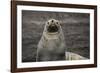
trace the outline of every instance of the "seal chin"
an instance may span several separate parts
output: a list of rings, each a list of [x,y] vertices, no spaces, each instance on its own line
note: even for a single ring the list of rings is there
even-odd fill
[[[59,33],[60,32],[54,32],[52,33],[50,32],[46,34],[51,35],[55,35]]]

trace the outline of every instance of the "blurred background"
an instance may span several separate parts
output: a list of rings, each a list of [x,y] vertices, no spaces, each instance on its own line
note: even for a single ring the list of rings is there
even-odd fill
[[[66,51],[72,52],[80,55],[84,57],[89,58],[90,56],[89,57],[90,52],[88,51],[90,51],[89,47],[90,47],[89,43],[90,37],[89,39],[90,35],[90,27],[89,23],[90,25],[89,19],[90,21],[90,15],[87,13],[76,13],[60,12],[55,12],[39,11],[32,11],[22,10],[22,62],[34,62],[36,61],[36,57],[37,45],[42,35],[45,23],[47,21],[52,18],[53,18],[60,21],[62,25],[61,28],[62,26],[63,33],[65,38],[66,44],[67,48],[66,46]]]

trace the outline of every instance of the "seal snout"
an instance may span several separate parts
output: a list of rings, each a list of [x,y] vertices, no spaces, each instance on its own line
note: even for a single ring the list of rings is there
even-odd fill
[[[58,25],[57,27],[58,22],[56,20],[52,19],[51,21],[48,21],[48,25],[49,25],[47,29],[47,31],[51,33],[56,32],[58,32]]]

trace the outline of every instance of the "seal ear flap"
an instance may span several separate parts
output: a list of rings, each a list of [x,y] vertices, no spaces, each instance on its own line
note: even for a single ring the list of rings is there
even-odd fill
[[[49,24],[49,22],[46,23]]]
[[[59,24],[57,20],[56,24]]]

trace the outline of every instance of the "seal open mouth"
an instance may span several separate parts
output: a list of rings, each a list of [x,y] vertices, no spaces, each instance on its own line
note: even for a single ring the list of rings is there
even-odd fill
[[[53,25],[48,26],[47,31],[51,33],[59,32],[58,31],[58,27],[57,26],[53,24]]]

